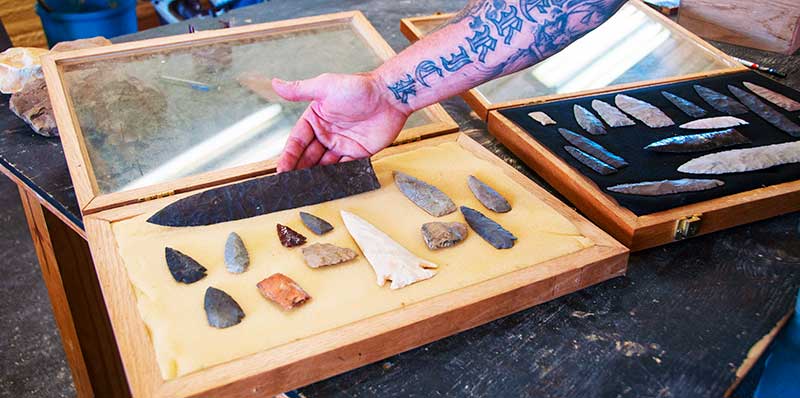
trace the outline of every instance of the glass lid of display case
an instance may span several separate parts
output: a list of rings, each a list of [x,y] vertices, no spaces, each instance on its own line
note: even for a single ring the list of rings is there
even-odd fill
[[[132,50],[128,42],[118,51],[101,49],[102,54],[67,56],[56,59],[60,81],[90,182],[91,196],[138,190],[203,174],[260,162],[271,162],[279,155],[294,124],[308,104],[285,101],[271,91],[270,79],[275,76],[285,80],[306,79],[325,72],[354,73],[369,71],[378,66],[393,52],[361,14],[356,12],[298,20],[293,24],[281,21],[279,30],[249,26],[238,35],[235,27],[224,31],[184,35],[181,42],[162,45],[154,38]],[[413,114],[406,123],[404,132],[458,127],[437,104],[438,109],[427,109]],[[203,40],[190,40],[196,35]]]
[[[488,105],[541,97],[564,95],[643,81],[652,81],[741,68],[739,64],[689,32],[638,1],[630,1],[606,22],[545,61],[524,70],[492,80],[474,89]],[[425,35],[447,20],[448,15],[410,18],[405,22],[412,25],[412,34]]]

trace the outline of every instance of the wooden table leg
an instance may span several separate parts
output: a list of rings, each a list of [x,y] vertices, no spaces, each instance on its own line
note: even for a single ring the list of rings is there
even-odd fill
[[[59,329],[67,360],[71,369],[75,386],[79,397],[129,397],[130,393],[108,317],[87,242],[66,224],[41,205],[40,200],[36,195],[20,187],[20,196],[51,303],[55,319]]]

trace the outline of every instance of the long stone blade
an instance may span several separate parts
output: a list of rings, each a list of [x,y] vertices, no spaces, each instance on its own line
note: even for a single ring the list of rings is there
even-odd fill
[[[661,94],[674,105],[683,112],[689,116],[695,118],[699,118],[704,117],[707,113],[707,111],[692,102],[674,94],[662,90]]]
[[[694,174],[721,174],[743,172],[765,169],[785,164],[800,162],[800,141],[791,142],[743,149],[732,150],[710,154],[693,159],[685,163],[678,168],[679,172]]]
[[[433,277],[436,272],[428,268],[437,268],[436,264],[418,257],[395,241],[386,234],[371,224],[354,214],[345,211],[341,211],[342,220],[353,238],[372,267],[376,275],[378,285],[383,286],[387,280],[391,280],[391,289],[398,289],[422,280]]]
[[[618,108],[641,121],[650,128],[658,128],[671,126],[675,124],[663,111],[649,103],[623,94],[620,94],[615,97],[615,103]]]
[[[607,190],[618,193],[647,196],[659,196],[679,193],[701,191],[715,188],[724,185],[724,181],[713,179],[681,179],[677,180],[671,180],[653,181],[634,183],[616,185],[607,188]]]
[[[793,137],[800,137],[800,126],[790,120],[785,116],[760,100],[753,94],[748,93],[744,90],[729,84],[728,88],[736,97],[756,114],[774,126],[792,136]]]
[[[176,227],[209,225],[229,221],[237,220],[324,202],[378,189],[380,185],[368,158],[353,161],[281,173],[207,190],[179,200],[165,207],[150,217],[147,221],[159,225]]]
[[[656,152],[681,153],[705,151],[725,147],[743,144],[752,142],[749,139],[734,129],[728,129],[724,130],[698,134],[675,136],[654,142],[644,147],[644,149]]]
[[[635,125],[635,122],[629,118],[625,114],[615,107],[603,101],[597,100],[593,100],[591,104],[592,107],[610,127],[622,127]]]
[[[719,117],[715,117],[700,119],[682,124],[678,127],[685,129],[721,129],[750,124],[746,121],[732,116],[723,116]]]
[[[602,161],[615,168],[622,168],[628,166],[628,164],[624,159],[613,153],[594,141],[581,135],[567,129],[559,128],[559,134],[567,141],[580,150]]]
[[[581,106],[576,104],[573,108],[575,117],[578,124],[586,131],[593,135],[602,135],[607,134],[602,122],[588,110]]]
[[[609,175],[617,172],[617,169],[598,159],[593,156],[588,154],[573,146],[565,146],[564,149],[574,158],[587,167],[602,175]]]
[[[435,217],[439,217],[454,212],[456,207],[452,200],[443,192],[434,186],[402,172],[394,171],[394,181],[400,191],[411,201],[431,215]]]
[[[788,111],[792,112],[800,110],[800,102],[796,101],[781,94],[750,82],[743,82],[743,85],[750,90],[761,97]]]
[[[725,113],[729,115],[739,115],[748,113],[748,110],[745,106],[733,99],[716,91],[700,85],[693,85],[694,88],[698,95],[702,98],[717,111]]]

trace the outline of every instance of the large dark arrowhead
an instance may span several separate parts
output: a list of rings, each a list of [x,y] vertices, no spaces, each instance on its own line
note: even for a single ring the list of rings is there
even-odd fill
[[[208,190],[179,200],[165,207],[150,217],[147,221],[154,224],[177,227],[210,225],[222,222],[237,220],[329,201],[377,189],[380,185],[369,159],[363,159],[348,162],[281,173]]]

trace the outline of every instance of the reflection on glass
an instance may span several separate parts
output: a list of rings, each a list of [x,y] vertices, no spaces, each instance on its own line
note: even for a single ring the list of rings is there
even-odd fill
[[[496,103],[550,95],[583,91],[614,85],[654,79],[660,79],[727,68],[735,66],[656,19],[647,14],[631,3],[627,3],[607,22],[555,55],[532,67],[488,82],[476,88],[490,103]],[[441,24],[440,19],[419,23],[416,27],[426,34]]]
[[[64,82],[79,124],[99,193],[108,193],[142,187],[204,172],[233,167],[277,157],[294,123],[308,104],[286,102],[275,96],[258,95],[238,83],[239,78],[256,74],[265,78],[303,79],[327,72],[352,73],[367,71],[377,67],[382,61],[358,33],[346,22],[322,27],[293,31],[276,35],[176,48],[133,55],[123,55],[64,67]],[[406,129],[432,122],[419,111],[408,120]]]

